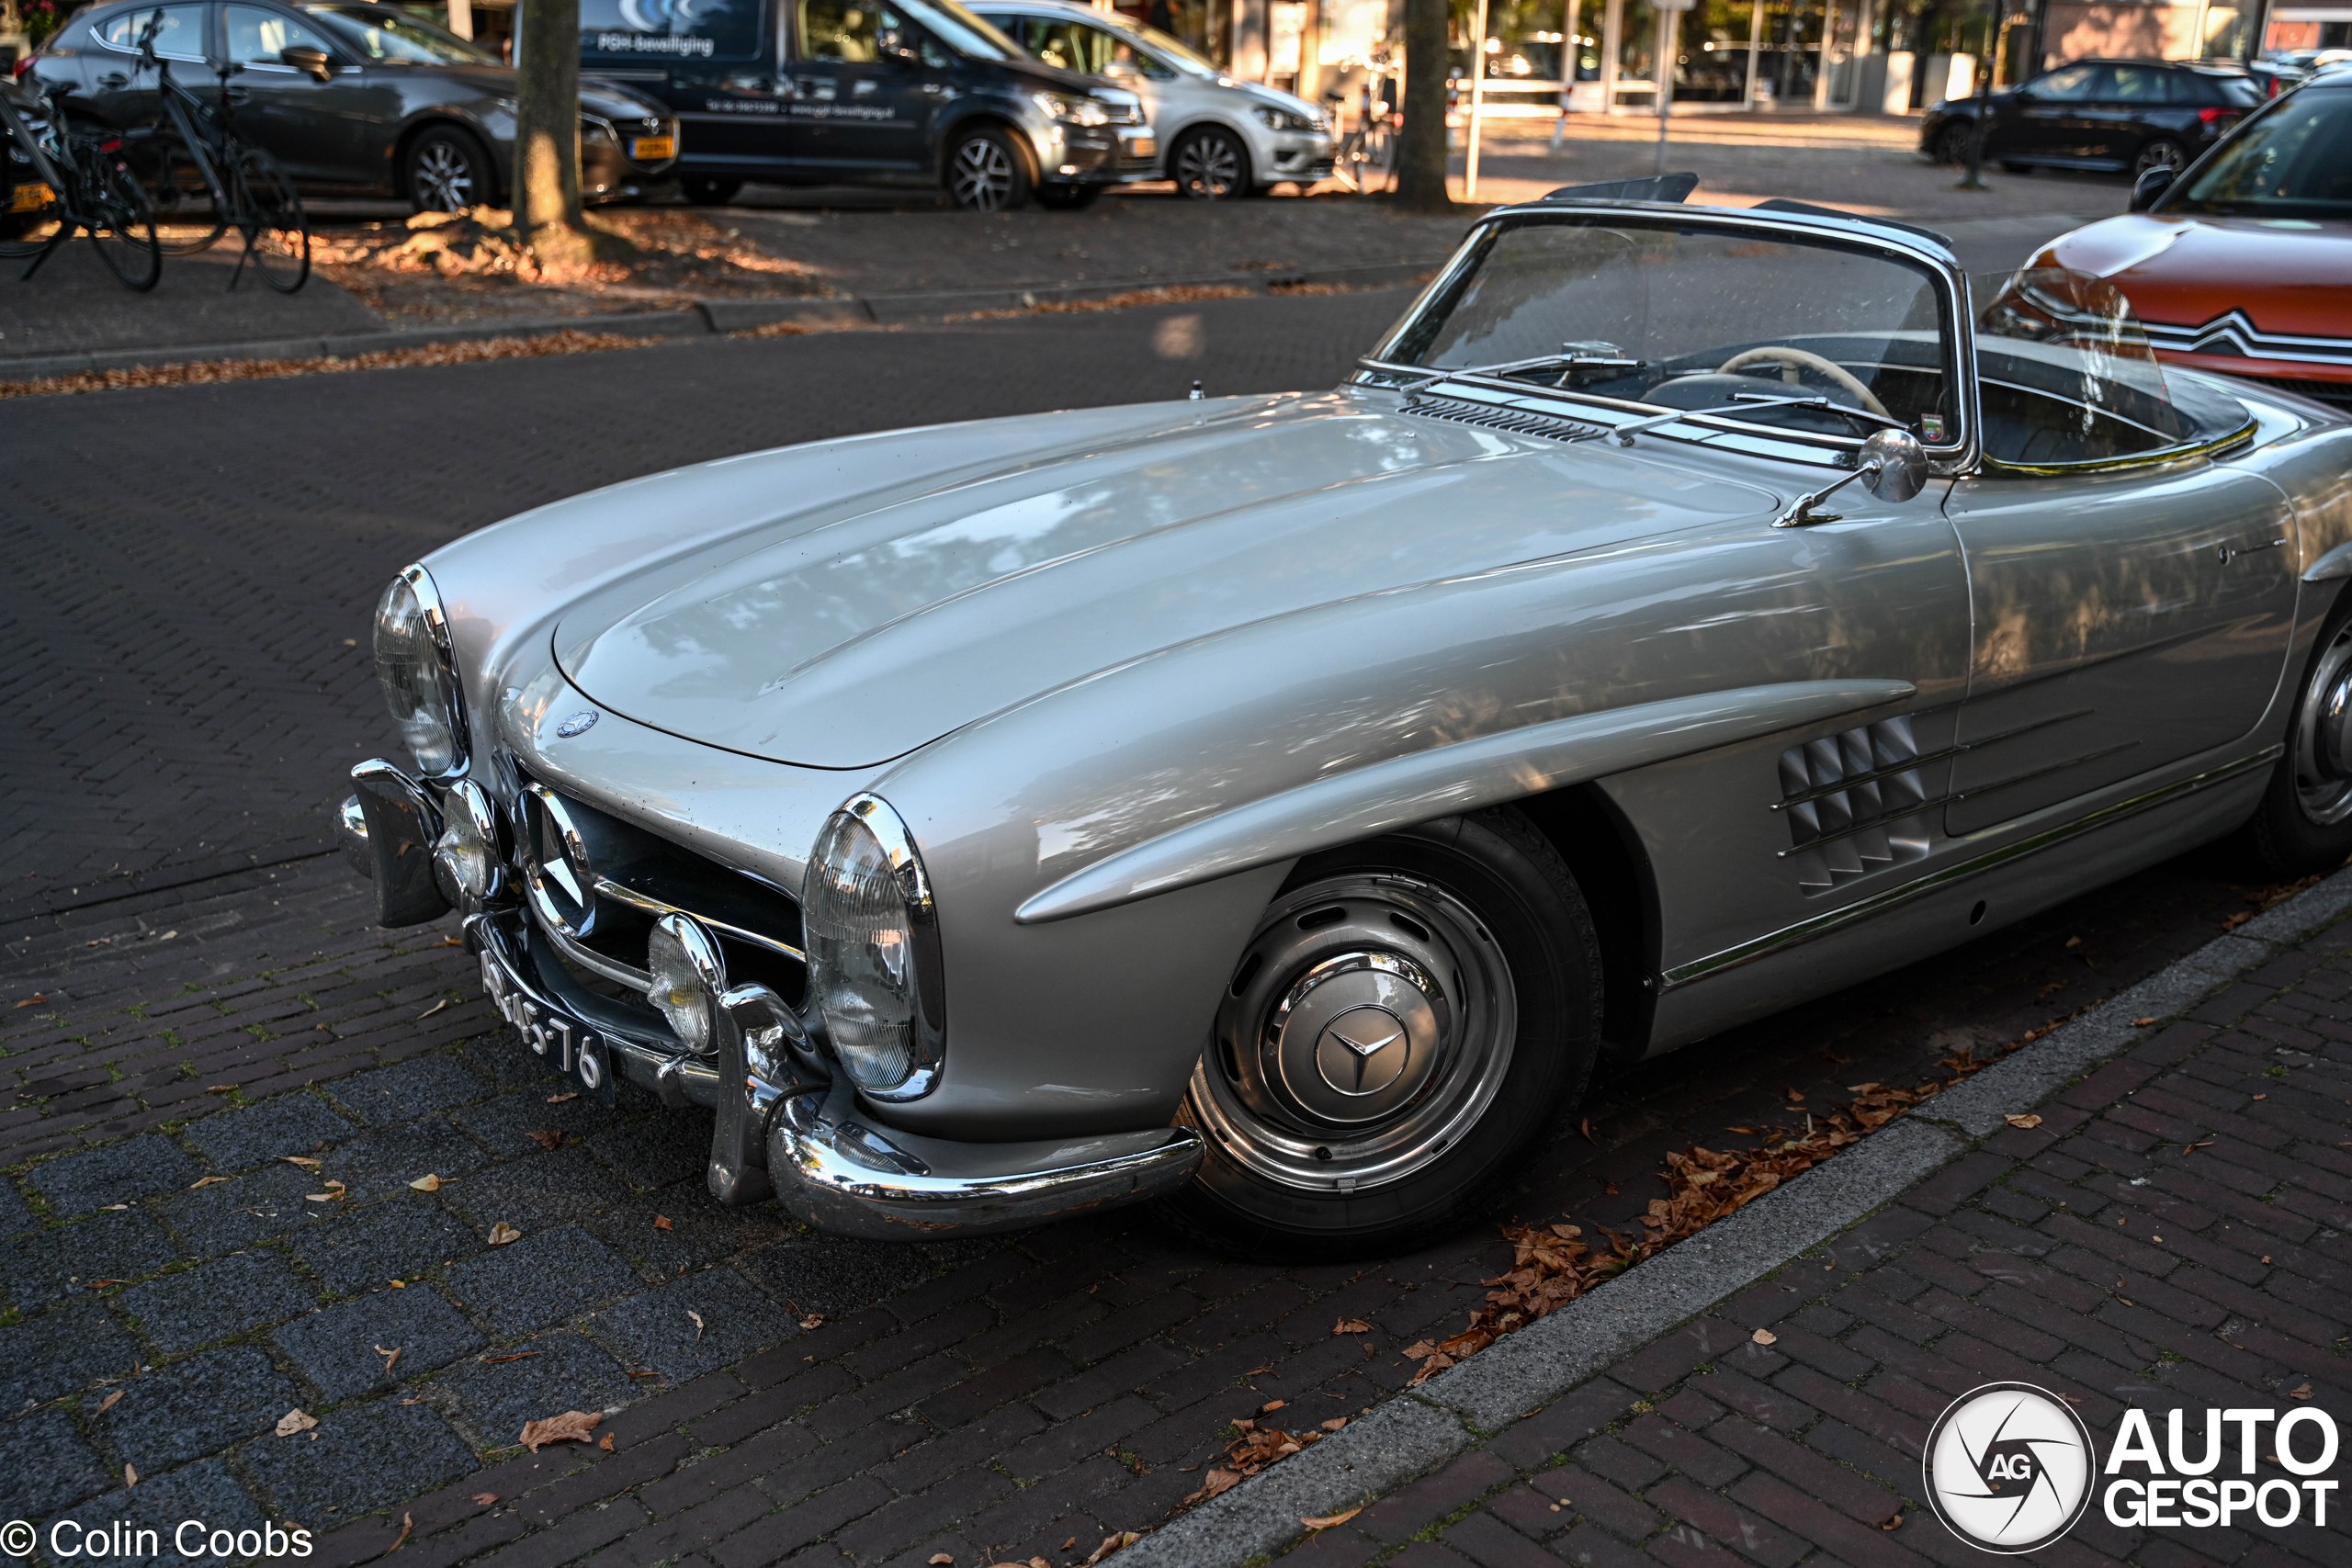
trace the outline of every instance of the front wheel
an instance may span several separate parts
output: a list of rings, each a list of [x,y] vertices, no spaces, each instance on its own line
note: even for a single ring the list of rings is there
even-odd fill
[[[495,202],[498,186],[496,169],[487,150],[466,131],[446,125],[426,128],[410,145],[402,159],[401,194],[417,212],[458,212]]]
[[[1550,843],[1519,813],[1504,810],[1447,819],[1301,861],[1261,919],[1218,1004],[1211,1043],[1195,1069],[1181,1118],[1202,1132],[1208,1148],[1191,1185],[1165,1202],[1170,1222],[1191,1235],[1240,1254],[1288,1261],[1398,1251],[1469,1217],[1523,1154],[1582,1097],[1599,1050],[1602,980],[1593,924],[1574,880]]]
[[[1017,209],[1026,203],[1033,187],[1027,165],[1007,134],[992,128],[978,128],[961,134],[949,151],[946,181],[949,196],[958,208],[986,213]]]
[[[2248,850],[2264,873],[2285,879],[2333,869],[2352,856],[2352,594],[2329,615],[2305,675],[2287,739],[2287,752],[2277,764],[2261,802],[2242,833]]]
[[[1934,141],[1933,161],[1940,164],[1963,165],[1968,162],[1973,128],[1966,123],[1955,122],[1948,125],[1939,131]]]
[[[1188,133],[1174,151],[1169,166],[1180,194],[1195,200],[1220,200],[1248,194],[1251,183],[1248,151],[1235,133],[1220,128],[1208,128]]]
[[[310,235],[305,209],[292,180],[274,159],[258,148],[241,149],[234,176],[240,187],[238,221],[246,247],[241,265],[251,265],[272,288],[288,293],[300,289],[308,279],[311,265]]]

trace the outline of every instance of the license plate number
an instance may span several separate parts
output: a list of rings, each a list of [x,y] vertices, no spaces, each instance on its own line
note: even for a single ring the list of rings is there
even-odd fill
[[[615,1100],[609,1049],[595,1031],[574,1019],[524,994],[492,951],[486,948],[480,955],[483,987],[492,1005],[518,1032],[528,1049],[560,1070],[572,1085],[609,1105]]]
[[[13,214],[42,210],[55,202],[55,195],[52,189],[44,183],[14,186],[10,209]]]
[[[637,161],[656,161],[673,157],[675,150],[675,138],[667,136],[654,137],[639,137],[632,140],[630,156]]]

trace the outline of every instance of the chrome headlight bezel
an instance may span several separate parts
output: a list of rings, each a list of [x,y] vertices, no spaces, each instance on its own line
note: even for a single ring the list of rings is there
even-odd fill
[[[379,690],[422,778],[436,781],[454,780],[468,773],[470,752],[464,697],[457,673],[447,613],[434,580],[421,564],[411,564],[397,574],[379,599],[374,621],[372,643]]]
[[[878,1101],[901,1102],[926,1096],[939,1082],[944,1060],[944,992],[937,919],[929,876],[911,834],[896,810],[877,795],[861,792],[831,814],[810,851],[802,888],[803,944],[808,953],[808,993],[801,1011],[807,1022],[822,1028],[829,1054],[862,1093]],[[848,950],[837,913],[864,902],[855,913],[893,926],[876,934],[893,940]],[[867,1040],[877,1019],[885,1030],[904,1030],[899,1039]],[[857,1020],[835,998],[863,1003],[867,1017]],[[854,886],[864,876],[873,885]]]
[[[433,863],[435,879],[445,897],[466,914],[477,913],[504,892],[507,877],[500,817],[485,791],[472,779],[458,779],[445,789],[442,799],[442,829],[434,845]]]

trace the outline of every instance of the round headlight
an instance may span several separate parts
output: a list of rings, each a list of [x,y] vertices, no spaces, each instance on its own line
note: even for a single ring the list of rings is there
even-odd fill
[[[457,707],[455,680],[449,665],[445,616],[431,579],[422,567],[411,566],[392,581],[380,602],[376,619],[374,645],[379,682],[388,706],[421,773],[439,777],[457,770],[466,759]]]
[[[501,878],[501,860],[497,846],[497,819],[485,793],[471,780],[461,780],[448,789],[443,810],[444,829],[434,847],[434,865],[445,897],[469,911],[478,909],[495,890]]]
[[[651,980],[645,993],[689,1052],[705,1055],[715,1049],[714,1008],[726,988],[723,964],[713,941],[695,920],[673,913],[661,918],[654,926],[648,944],[648,969]]]
[[[903,827],[884,802],[863,795],[831,817],[812,851],[804,881],[803,919],[809,962],[809,1011],[821,1017],[833,1054],[853,1081],[868,1091],[899,1091],[932,1063],[918,1023],[921,1010],[914,924],[917,912],[928,915],[929,893]]]

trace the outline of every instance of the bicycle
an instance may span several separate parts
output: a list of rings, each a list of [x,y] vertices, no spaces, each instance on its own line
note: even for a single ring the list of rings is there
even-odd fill
[[[209,209],[211,228],[196,238],[175,239],[164,247],[167,254],[195,254],[211,247],[232,227],[243,236],[245,245],[227,287],[234,290],[249,261],[268,286],[287,294],[302,288],[310,275],[311,251],[307,216],[293,181],[269,153],[243,141],[236,130],[228,79],[239,67],[225,61],[215,68],[220,82],[220,102],[209,106],[171,77],[170,63],[153,48],[163,12],[152,13],[139,36],[137,73],[152,65],[157,73],[160,121],[131,140],[146,153],[153,206],[167,220],[203,203]]]
[[[1393,140],[1387,115],[1363,117],[1355,130],[1344,135],[1334,152],[1333,175],[1348,183],[1360,195],[1393,188],[1394,172],[1392,158]]]
[[[20,277],[29,279],[51,255],[77,232],[86,233],[109,270],[127,287],[141,293],[154,288],[160,276],[161,254],[146,195],[122,157],[120,138],[74,130],[50,94],[30,90],[38,126],[20,112],[8,88],[0,87],[0,131],[5,131],[8,200],[0,219],[0,259],[31,258]]]

